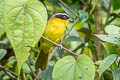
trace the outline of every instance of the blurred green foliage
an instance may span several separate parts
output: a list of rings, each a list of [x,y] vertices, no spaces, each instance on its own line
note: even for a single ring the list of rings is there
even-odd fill
[[[35,70],[34,64],[36,59],[36,55],[38,54],[39,46],[39,42],[35,47],[35,49],[31,49],[30,55],[26,62],[23,64],[21,75],[18,77],[28,80],[32,80],[36,78],[37,80],[36,76],[41,80],[52,80],[53,77],[54,79],[53,80],[58,80],[58,78],[61,74],[63,76],[64,71],[69,68],[71,68],[70,70],[70,74],[69,71],[67,77],[71,77],[75,76],[75,78],[79,78],[77,74],[71,75],[72,73],[72,68],[74,72],[75,68],[77,73],[79,74],[85,72],[79,71],[79,70],[85,67],[83,63],[90,64],[90,62],[94,62],[94,66],[96,69],[95,71],[99,73],[99,75],[95,74],[95,78],[94,80],[100,79],[101,77],[101,80],[119,80],[120,78],[120,56],[120,9],[120,5],[119,7],[120,1],[118,0],[39,0],[43,3],[47,10],[48,14],[52,15],[59,12],[63,12],[67,13],[70,17],[72,21],[67,24],[66,30],[65,34],[71,30],[69,34],[61,41],[64,47],[65,47],[79,55],[84,54],[88,56],[86,58],[82,57],[82,58],[81,62],[77,60],[76,59],[76,63],[72,62],[75,64],[79,64],[76,68],[72,67],[69,65],[65,67],[67,63],[63,63],[67,61],[71,64],[70,61],[74,61],[74,58],[66,59],[66,56],[68,56],[67,52],[65,50],[57,48],[53,48],[51,51],[52,55],[53,54],[49,62],[49,68],[44,71],[39,70]],[[4,68],[13,72],[16,73],[18,72],[16,62],[17,64],[16,58],[14,54],[13,48],[5,33],[4,32],[4,22],[3,18],[4,14],[4,1],[8,1],[6,0],[0,0],[0,65],[5,67]],[[8,74],[4,73],[3,68],[0,67],[0,79],[3,80],[10,80],[13,78],[8,75]],[[76,23],[74,27],[72,27],[74,23],[79,16],[79,19]],[[89,76],[85,79],[80,79],[81,80],[88,80]],[[70,80],[70,79],[66,78],[66,80]],[[54,69],[54,66],[58,66],[56,67]],[[94,73],[92,76],[94,77]],[[79,67],[84,66],[81,68]],[[73,80],[75,79],[70,78]],[[58,62],[61,61],[63,62]]]

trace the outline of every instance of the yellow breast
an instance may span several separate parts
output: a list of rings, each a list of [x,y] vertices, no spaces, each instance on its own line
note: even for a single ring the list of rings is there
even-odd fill
[[[65,31],[65,27],[68,21],[67,20],[63,20],[58,18],[53,18],[49,20],[45,31],[44,34],[44,36],[55,42],[59,42],[63,36]]]

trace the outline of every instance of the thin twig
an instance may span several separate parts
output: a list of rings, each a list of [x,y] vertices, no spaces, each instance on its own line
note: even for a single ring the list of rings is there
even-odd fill
[[[40,50],[32,47],[30,46],[26,46],[28,47],[32,48],[30,49],[36,52],[40,52]]]
[[[75,15],[78,16],[75,12],[71,9],[61,0],[59,0],[65,7]]]
[[[71,51],[75,52],[79,49],[84,46],[84,43],[81,44],[73,50]]]
[[[3,72],[7,74],[10,78],[16,79],[17,78],[10,73],[3,69]]]
[[[85,48],[86,47],[82,47],[82,49],[79,55],[83,53]]]
[[[115,17],[120,18],[120,13],[116,14],[117,13],[111,13],[110,16],[114,16]]]
[[[113,17],[113,18],[109,20],[108,24],[109,24],[117,18],[115,17]]]
[[[17,79],[18,75],[15,73],[5,68],[4,66],[0,65],[0,69],[4,71],[8,76],[14,79]]]
[[[30,64],[27,62],[26,62],[33,75],[37,80],[39,80],[39,79],[32,69]]]
[[[57,47],[52,51],[51,55],[50,55],[48,60],[50,61],[51,59],[54,55],[58,49],[58,47]]]
[[[91,15],[92,13],[93,12],[95,7],[97,4],[99,0],[96,0],[96,1],[92,8],[90,12]]]
[[[42,38],[52,43],[58,47],[59,47],[65,50],[65,51],[69,52],[69,54],[74,56],[76,58],[78,55],[70,50],[64,47],[60,44],[58,44],[53,41],[49,39],[44,36],[42,36]]]
[[[108,24],[109,24],[117,18],[120,18],[120,13],[116,14],[115,13],[111,13],[110,16],[113,16],[113,18],[109,20]]]
[[[69,34],[74,27],[76,25],[80,18],[80,14],[74,22],[69,31],[64,35],[63,40],[68,34],[69,36]]]
[[[112,5],[112,0],[110,0],[109,4],[109,8],[108,9],[106,21],[104,27],[109,23],[110,13]]]

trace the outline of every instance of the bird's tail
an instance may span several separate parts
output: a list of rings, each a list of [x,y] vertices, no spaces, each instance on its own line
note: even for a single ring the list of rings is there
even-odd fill
[[[38,56],[35,64],[35,68],[37,69],[41,68],[39,69],[44,70],[47,68],[48,64],[48,59],[49,53],[46,53],[42,50],[41,50]]]

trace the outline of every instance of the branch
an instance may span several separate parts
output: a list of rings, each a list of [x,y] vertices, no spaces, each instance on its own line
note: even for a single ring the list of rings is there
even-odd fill
[[[116,18],[120,18],[120,13],[116,14],[117,13],[112,13],[109,15],[114,17],[113,18],[109,20],[108,24],[115,20]]]
[[[85,43],[83,43],[81,44],[72,51],[75,52],[79,49],[85,45]]]
[[[95,8],[95,7],[97,4],[99,0],[96,0],[96,1],[92,8],[90,12],[90,14],[92,14]]]
[[[43,38],[56,45],[56,46],[61,48],[61,47],[68,52],[72,54],[71,55],[75,56],[75,57],[79,56],[77,54],[64,47],[60,44],[58,44],[47,38],[43,36],[42,35]],[[68,32],[64,35],[62,41],[61,39],[61,43],[62,43],[64,39],[68,34],[69,36],[69,34],[74,27],[76,25],[80,18],[80,15],[78,15],[77,19],[76,19]],[[55,53],[55,51],[59,48],[56,48],[52,53],[49,58],[50,61],[52,57]],[[66,4],[63,3],[65,5],[69,8]],[[64,2],[60,0],[62,4],[62,2]],[[70,8],[70,10],[71,10],[71,9]]]
[[[116,14],[117,13],[111,13],[110,16],[112,16],[120,18],[120,13]]]
[[[63,40],[68,34],[69,36],[69,34],[74,27],[76,25],[80,18],[80,14],[74,22],[69,31],[64,35]]]
[[[30,49],[36,52],[40,52],[40,50],[32,47],[33,46],[24,46],[26,47],[30,47]]]
[[[4,72],[10,77],[14,79],[17,79],[18,75],[15,73],[5,68],[4,66],[0,65],[0,69]]]
[[[31,71],[31,72],[36,79],[36,80],[40,80],[39,79],[32,69],[29,63],[27,62],[26,62],[28,66]]]
[[[108,9],[106,21],[104,27],[109,23],[110,13],[110,12],[112,5],[112,0],[110,0],[109,4],[109,8]]]
[[[69,54],[74,56],[76,58],[78,55],[70,50],[64,47],[60,44],[58,44],[53,41],[49,39],[44,36],[42,36],[42,38],[52,43],[58,47],[63,49],[68,52],[69,52]]]
[[[61,39],[61,43],[62,43],[66,36],[69,35],[69,34],[74,27],[76,25],[80,18],[80,16],[78,16],[76,20],[74,22],[69,31],[64,35],[62,41]],[[49,61],[55,53],[55,51],[58,49],[56,48],[52,53],[50,57],[49,56]],[[60,45],[60,44],[59,43],[59,45]],[[74,51],[73,50],[73,52],[74,52]]]
[[[50,61],[58,49],[58,47],[56,47],[52,52],[50,55],[48,60]]]

